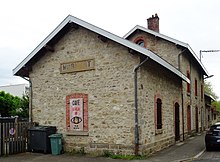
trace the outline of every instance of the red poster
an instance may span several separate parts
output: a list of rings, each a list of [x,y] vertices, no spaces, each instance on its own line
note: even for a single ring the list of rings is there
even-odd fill
[[[71,98],[70,101],[70,115],[69,113],[70,117],[70,130],[79,131],[83,131],[83,122],[84,124],[83,117],[83,98]]]

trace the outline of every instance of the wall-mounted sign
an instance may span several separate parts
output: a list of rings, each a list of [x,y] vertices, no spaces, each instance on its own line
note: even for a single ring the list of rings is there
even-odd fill
[[[88,94],[80,93],[76,93],[66,96],[66,126],[68,133],[79,132],[84,132],[88,131]]]
[[[60,73],[66,73],[77,72],[81,71],[94,70],[95,68],[95,60],[93,59],[86,59],[88,60],[84,60],[69,62],[61,63],[60,66]]]
[[[70,99],[70,130],[83,131],[83,121],[84,123],[83,118],[83,98],[74,98]]]
[[[10,128],[9,131],[10,136],[11,135],[15,135],[16,131],[15,128]]]

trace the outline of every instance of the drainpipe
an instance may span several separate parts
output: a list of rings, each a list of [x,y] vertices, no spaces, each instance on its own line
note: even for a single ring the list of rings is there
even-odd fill
[[[194,121],[192,121],[193,117],[191,116],[193,115],[192,110],[192,81],[191,83],[192,79],[192,63],[190,59],[190,111],[191,117],[190,115],[191,121],[191,128],[190,132],[191,130],[190,134],[192,132],[193,124]]]
[[[134,68],[133,73],[134,71],[134,86],[135,90],[134,88],[135,92],[134,100],[135,110],[135,149],[134,151],[135,155],[138,155],[139,145],[139,138],[138,123],[138,93],[137,95],[138,90],[137,75],[137,71],[146,61],[147,63],[148,57],[146,57],[146,59]]]
[[[180,72],[181,70],[180,57],[186,50],[187,49],[185,49],[179,53],[178,56],[178,68]]]
[[[184,104],[183,89],[183,83],[181,89],[181,93],[182,107],[182,126],[183,138],[183,142],[185,138],[184,135]],[[180,56],[187,50],[185,49],[179,53],[178,56],[178,68],[180,72],[181,70]]]
[[[184,103],[183,90],[183,85],[181,89],[182,92],[181,92],[182,106],[182,126],[183,138],[183,142],[185,140],[184,133]]]
[[[24,77],[20,77],[22,78],[29,82],[30,88],[29,93],[30,91],[29,100],[29,122],[32,123],[32,95],[33,97],[32,88],[32,84],[31,80]]]

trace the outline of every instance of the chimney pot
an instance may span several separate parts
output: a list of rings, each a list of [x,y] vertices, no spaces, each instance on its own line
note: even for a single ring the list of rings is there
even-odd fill
[[[151,15],[153,16],[147,19],[148,25],[148,29],[158,32],[159,32],[159,18],[156,12],[155,16],[153,15]]]

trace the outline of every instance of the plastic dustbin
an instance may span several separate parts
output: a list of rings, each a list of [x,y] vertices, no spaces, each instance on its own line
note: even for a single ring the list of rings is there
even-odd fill
[[[29,138],[30,145],[28,149],[33,152],[42,151],[45,153],[51,153],[51,146],[50,142],[49,135],[55,134],[56,132],[56,127],[54,126],[36,126],[29,129],[28,128],[29,133],[30,139]]]
[[[57,155],[61,154],[62,148],[62,136],[63,138],[62,134],[56,133],[58,134],[53,134],[49,136],[51,144],[51,147],[52,155]]]

